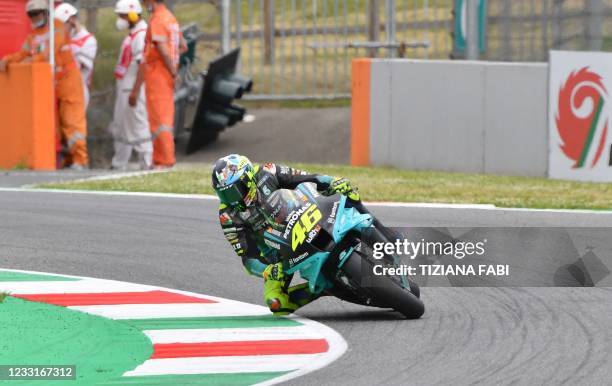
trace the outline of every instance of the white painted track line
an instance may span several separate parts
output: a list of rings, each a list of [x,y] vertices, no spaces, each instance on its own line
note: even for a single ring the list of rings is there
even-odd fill
[[[513,208],[497,207],[491,204],[470,204],[424,203],[388,202],[364,202],[365,205],[375,207],[395,207],[418,208],[443,209],[452,209],[463,210],[467,209],[478,210],[489,210],[502,212],[509,211],[532,212],[540,212],[578,214],[612,215],[612,208],[608,210],[568,209],[543,209],[521,208]],[[50,193],[71,194],[96,195],[138,197],[164,198],[177,199],[202,200],[217,200],[217,196],[211,195],[189,194],[157,193],[149,192],[100,191],[72,190],[50,189],[12,188],[0,188],[0,192]]]
[[[169,343],[200,343],[237,341],[319,339],[326,339],[328,348],[326,352],[314,354],[268,355],[204,357],[197,358],[185,357],[181,358],[149,359],[135,369],[124,374],[124,376],[149,375],[234,373],[280,371],[289,371],[284,375],[264,381],[260,385],[271,385],[290,380],[326,366],[340,357],[347,350],[347,344],[339,334],[323,324],[295,315],[287,317],[296,321],[302,325],[271,327],[196,329],[150,330],[145,331],[154,344]],[[130,319],[231,316],[249,316],[270,315],[270,311],[265,307],[223,298],[161,287],[44,272],[7,269],[0,269],[2,271],[70,277],[81,280],[75,281],[22,281],[0,282],[0,290],[5,289],[15,294],[81,293],[136,292],[160,290],[218,301],[218,303],[190,304],[132,304],[89,306],[73,306],[69,308],[117,320]]]
[[[307,365],[311,362],[317,360],[323,354],[302,354],[298,355],[268,355],[246,356],[210,357],[200,358],[182,358],[152,359],[146,361],[135,369],[124,374],[126,376],[143,376],[176,374],[197,374],[231,373],[269,372],[284,371],[291,371]]]
[[[213,303],[199,304],[186,303],[182,304],[131,304],[111,305],[89,306],[72,306],[68,308],[112,319],[138,319],[161,318],[186,317],[214,317],[237,316],[262,315],[269,315],[270,311],[264,307],[244,303],[238,308],[231,304],[221,303]]]
[[[95,279],[85,279],[78,281],[56,281],[34,282],[0,282],[0,291],[6,291],[12,294],[44,294],[67,293],[98,293],[121,292],[140,292],[157,290],[160,288],[153,286],[149,286],[123,282],[111,281]]]
[[[311,328],[306,326],[292,327],[262,327],[257,329],[255,334],[253,328],[234,328],[200,329],[168,330],[146,330],[144,332],[154,344],[181,343],[216,342],[235,341],[283,340],[302,339],[319,339],[321,335]]]

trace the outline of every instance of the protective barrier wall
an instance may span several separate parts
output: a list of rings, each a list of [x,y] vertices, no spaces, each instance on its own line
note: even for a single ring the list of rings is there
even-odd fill
[[[50,170],[56,168],[55,139],[55,127],[52,74],[49,64],[43,63],[35,64],[16,64],[10,65],[8,71],[0,74],[0,168],[10,169],[15,168],[27,168],[39,170]]]
[[[369,153],[369,157],[359,156],[360,161],[367,158],[372,165],[388,165],[403,168],[478,173],[537,176],[546,176],[548,145],[547,114],[548,64],[399,60],[380,60],[370,60],[369,73],[364,74],[364,64],[356,61],[353,66],[355,77],[370,77],[369,93],[362,87],[353,89],[353,100],[369,99],[369,123],[365,129],[363,120],[358,120],[354,112],[353,129],[358,128],[359,132],[369,131],[369,143],[353,141],[353,154]],[[353,85],[365,83],[353,78]],[[354,71],[360,65],[360,71]]]

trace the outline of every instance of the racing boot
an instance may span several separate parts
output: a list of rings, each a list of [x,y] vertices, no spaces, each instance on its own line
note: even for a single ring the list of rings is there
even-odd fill
[[[283,272],[282,263],[269,264],[263,271],[264,285],[264,301],[271,311],[277,316],[286,315],[293,312],[299,308],[299,306],[290,300],[286,287],[287,283]]]
[[[317,299],[319,296],[311,293],[308,283],[307,282],[292,286],[288,289],[289,299],[291,303],[298,305],[298,307],[302,307]]]
[[[285,281],[269,280],[264,281],[264,300],[266,304],[275,316],[287,315],[297,310],[301,306],[292,302],[289,295],[285,290]]]
[[[264,284],[265,288],[265,300],[267,305],[276,317],[289,314],[317,299],[320,296],[311,294],[308,283],[303,283],[289,287],[288,291],[283,290],[285,283],[281,282],[277,282],[269,280]]]

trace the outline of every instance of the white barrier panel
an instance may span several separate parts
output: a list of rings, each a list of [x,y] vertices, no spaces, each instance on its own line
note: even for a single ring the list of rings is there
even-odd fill
[[[550,73],[549,96],[550,100],[549,117],[549,177],[554,178],[591,181],[608,182],[612,181],[612,135],[609,123],[612,116],[612,105],[609,98],[609,90],[612,90],[612,54],[597,52],[570,52],[552,51],[550,57]]]
[[[370,112],[369,129],[369,159],[371,164],[413,169],[534,176],[546,176],[548,165],[548,127],[547,122],[548,64],[402,60],[371,60]]]

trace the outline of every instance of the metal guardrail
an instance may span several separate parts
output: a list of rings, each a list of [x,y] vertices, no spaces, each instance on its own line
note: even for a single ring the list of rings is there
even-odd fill
[[[382,48],[388,49],[415,48],[429,48],[431,45],[431,43],[427,41],[415,42],[396,42],[393,41],[389,42],[384,42],[380,43],[376,42],[347,42],[325,43],[315,43],[309,44],[309,48],[315,49],[338,48],[367,48],[371,49]]]

